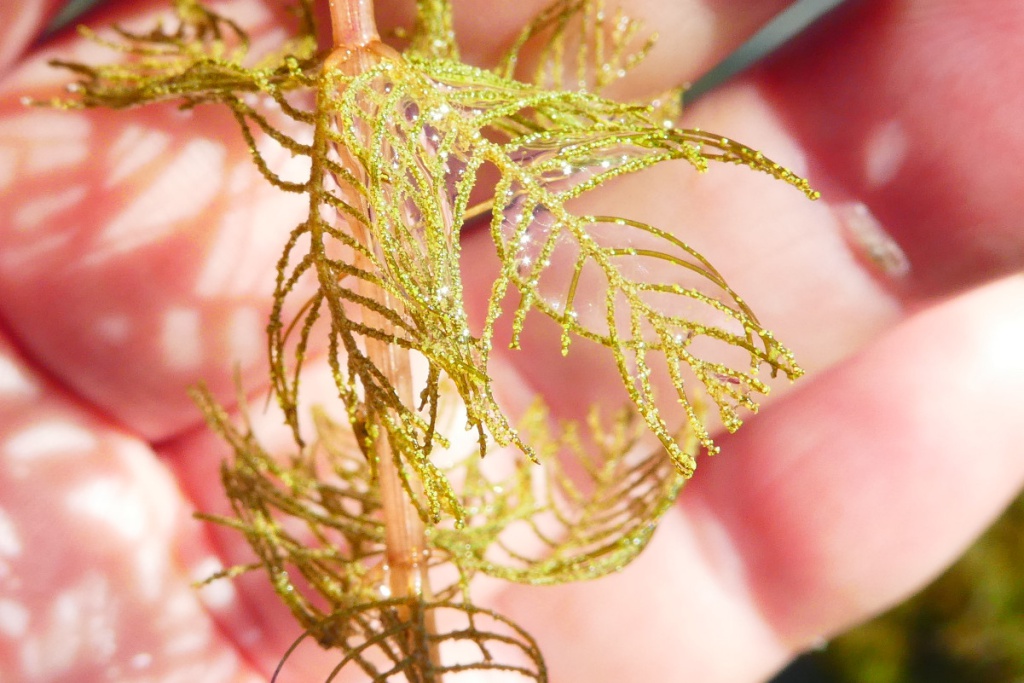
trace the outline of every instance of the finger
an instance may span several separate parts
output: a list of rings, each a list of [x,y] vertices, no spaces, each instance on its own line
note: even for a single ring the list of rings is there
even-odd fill
[[[16,61],[35,38],[39,36],[63,4],[65,0],[27,0],[22,2],[7,2],[0,5],[0,76]]]
[[[553,680],[585,680],[594,683],[614,683],[620,681],[700,681],[704,683],[744,683],[764,680],[790,658],[790,652],[744,595],[725,579],[736,567],[715,561],[715,554],[726,541],[715,527],[714,519],[690,506],[684,515],[678,507],[670,510],[659,524],[658,531],[640,556],[622,571],[598,579],[548,587],[507,584],[495,601],[497,611],[510,617],[537,639]]]
[[[1024,94],[1018,86],[1024,77],[1024,66],[1017,57],[1024,48],[1024,5],[1012,2],[932,2],[898,1],[850,3],[758,73],[755,81],[809,156],[811,174],[826,194],[857,201],[902,247],[910,262],[909,290],[926,296],[950,291],[1024,268],[1024,233],[1019,222],[1019,188],[1024,185],[1024,170],[1018,162],[1024,152],[1024,130],[1018,123],[1024,110]]]
[[[797,651],[885,608],[922,584],[953,559],[1014,495],[1024,481],[1019,414],[1024,383],[1024,361],[1017,347],[1024,330],[1024,278],[1016,276],[909,319],[878,342],[766,410],[736,435],[723,439],[723,454],[699,469],[643,554],[623,572],[595,581],[548,588],[512,586],[500,595],[496,606],[538,638],[555,680],[693,680],[711,683],[765,680]]]
[[[1020,457],[1022,426],[1019,418],[1024,381],[1024,360],[1018,343],[1024,331],[1024,276],[1016,275],[916,315],[859,355],[817,378],[726,442],[731,456],[717,461],[700,474],[682,502],[709,506],[723,524],[746,571],[737,579],[784,640],[799,648],[876,613],[906,596],[949,564],[1011,500],[1024,481],[1024,461]]]
[[[266,381],[264,334],[274,280],[274,266],[288,231],[305,216],[303,197],[273,190],[257,172],[231,115],[211,106],[183,114],[171,104],[118,112],[92,110],[68,112],[25,108],[22,96],[50,96],[49,88],[68,78],[45,64],[52,57],[110,60],[114,55],[73,35],[34,55],[3,83],[0,104],[0,313],[27,352],[51,373],[132,429],[155,441],[201,420],[186,391],[202,379],[227,402],[234,396],[233,368],[238,366],[245,386],[254,389]],[[239,20],[250,22],[255,39],[276,28],[285,18],[250,4]],[[130,21],[124,6],[96,21]],[[145,14],[160,2],[131,4],[131,11]],[[286,169],[291,158],[285,150],[270,150]],[[140,25],[156,20],[151,13]]]
[[[1024,241],[1015,200],[1022,173],[1011,161],[1020,142],[1019,128],[1003,118],[1024,110],[1011,71],[995,66],[1022,32],[1005,31],[986,20],[999,14],[972,4],[973,19],[949,8],[915,12],[913,4],[861,3],[822,25],[783,58],[698,102],[687,112],[686,124],[725,133],[757,148],[809,178],[824,196],[814,205],[741,169],[714,168],[700,178],[683,165],[665,166],[621,181],[594,200],[601,212],[627,214],[671,231],[707,257],[780,339],[792,347],[801,365],[812,372],[838,362],[896,321],[925,294],[947,293],[1022,266]],[[529,353],[510,356],[537,387],[552,393],[565,386],[578,387],[580,395],[594,396],[615,379],[613,370],[600,371],[604,349],[578,347],[559,365],[556,326],[533,320],[524,345]],[[956,83],[973,80],[988,93],[1006,91],[1005,101],[990,101],[988,108],[957,105]],[[916,88],[930,73],[933,53],[940,67],[951,53],[972,55],[956,61],[958,77],[945,78],[941,88]],[[954,36],[951,49],[937,44],[942,26],[972,26],[979,36],[992,32],[993,42]],[[974,159],[993,139],[1012,152]],[[894,121],[901,127],[900,141],[879,133]],[[869,189],[881,174],[893,174],[887,186]],[[950,106],[933,106],[932,93],[939,93]],[[896,223],[878,218],[878,211],[900,218]],[[942,137],[959,130],[965,142]],[[1012,26],[1020,12],[1014,7],[1007,15]]]
[[[0,339],[0,668],[10,683],[46,680],[187,679],[229,682],[253,681],[252,672],[223,638],[192,587],[188,570],[180,564],[180,554],[188,547],[193,554],[210,553],[188,516],[188,507],[168,472],[142,442],[114,429],[31,373],[6,340]],[[210,595],[216,604],[225,602],[223,593]]]

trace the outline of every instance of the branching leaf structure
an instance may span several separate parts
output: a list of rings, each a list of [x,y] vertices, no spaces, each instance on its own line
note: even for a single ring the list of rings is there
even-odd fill
[[[638,46],[634,44],[640,35],[642,24],[629,18],[620,9],[609,15],[603,0],[561,0],[550,5],[523,28],[517,39],[500,61],[495,71],[507,79],[514,79],[521,54],[531,41],[542,44],[541,54],[528,80],[535,85],[554,90],[583,90],[598,93],[612,83],[623,78],[645,58],[656,42],[656,36],[648,35]]]
[[[129,55],[118,65],[61,64],[80,76],[68,106],[127,107],[160,100],[226,105],[236,118],[259,172],[276,188],[308,198],[308,216],[289,233],[279,260],[268,333],[272,389],[295,438],[292,455],[268,454],[246,423],[238,427],[205,391],[196,391],[201,408],[235,453],[221,474],[236,516],[216,519],[245,535],[258,559],[250,568],[262,568],[301,624],[322,646],[344,650],[343,666],[360,668],[375,680],[439,680],[443,674],[472,669],[503,670],[531,680],[546,680],[543,662],[530,636],[504,618],[472,604],[470,582],[477,572],[517,582],[544,584],[591,578],[622,568],[641,550],[693,467],[698,449],[715,450],[702,406],[713,403],[730,431],[768,388],[758,374],[762,366],[795,379],[801,372],[793,359],[705,258],[670,231],[623,217],[581,214],[575,201],[615,178],[678,159],[703,172],[714,161],[741,164],[777,177],[816,197],[804,180],[731,139],[671,124],[679,99],[669,96],[660,104],[627,104],[603,98],[599,92],[633,68],[654,46],[634,20],[607,11],[602,0],[558,0],[529,24],[493,71],[460,64],[447,1],[421,0],[403,54],[377,42],[341,47],[326,58],[316,48],[312,0],[298,2],[299,35],[277,52],[251,65],[245,31],[196,0],[176,0],[177,26],[140,34],[119,30],[107,44]],[[542,402],[517,421],[495,399],[489,367],[500,324],[507,320],[514,349],[533,314],[559,326],[563,355],[580,343],[604,346],[632,403],[612,417],[553,427]],[[493,282],[485,318],[475,331],[464,308],[459,234],[472,219],[487,219],[501,271]],[[385,576],[393,562],[391,471],[416,518],[431,586],[395,593]],[[300,410],[302,364],[322,333],[343,416]],[[310,163],[306,179],[282,178],[259,151],[265,137]],[[437,654],[441,643],[474,642],[476,655],[463,663],[442,663]],[[475,444],[449,465],[442,463],[463,427],[476,433]],[[266,102],[309,133],[300,139],[273,125]],[[525,49],[544,44],[529,79],[516,80]],[[484,468],[489,450],[515,454],[499,475]],[[461,625],[440,628],[433,615],[461,611]],[[659,395],[653,376],[660,370],[671,380],[672,396]],[[425,365],[425,379],[413,388],[411,365]]]

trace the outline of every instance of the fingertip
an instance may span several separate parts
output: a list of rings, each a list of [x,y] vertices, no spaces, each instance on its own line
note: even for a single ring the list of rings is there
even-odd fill
[[[1002,2],[899,2],[847,3],[751,75],[813,161],[811,176],[826,195],[850,197],[864,203],[906,252],[912,267],[910,280],[917,293],[942,296],[1016,271],[1024,265],[1024,234],[1019,228],[1019,188],[1024,180],[1018,159],[1024,152],[1024,130],[1017,123],[1024,108],[1021,61],[1014,57],[1024,48],[1024,6],[1011,0]]]
[[[1019,349],[1024,327],[1024,277],[1017,274],[921,312],[848,361],[816,377],[723,443],[723,458],[706,464],[688,494],[699,496],[718,511],[747,567],[744,578],[769,621],[797,649],[869,616],[906,597],[946,566],[993,520],[1019,490],[1024,477],[1024,465],[1018,449],[1024,434],[1019,418],[1024,385],[1024,357]]]
[[[17,100],[24,94],[40,97],[68,75],[48,67],[45,60],[56,55],[93,62],[114,60],[116,54],[78,36],[70,36],[26,59],[3,86],[7,97],[0,104],[0,313],[32,361],[127,426],[158,442],[202,421],[186,390],[201,379],[223,400],[230,403],[236,391],[233,375],[238,368],[248,389],[258,389],[267,381],[263,337],[280,246],[308,209],[302,197],[272,189],[252,163],[252,155],[230,113],[208,106],[182,112],[173,102],[124,111],[26,108]],[[245,2],[239,9],[254,27],[253,38],[265,37],[285,20],[259,2]],[[112,5],[102,20],[130,24],[142,13],[151,23],[154,2]],[[305,168],[287,151],[257,134],[263,153],[278,160],[283,171],[301,177]]]

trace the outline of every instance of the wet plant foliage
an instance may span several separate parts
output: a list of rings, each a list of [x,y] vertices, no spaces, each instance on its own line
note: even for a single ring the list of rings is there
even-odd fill
[[[264,178],[279,190],[308,198],[308,216],[287,234],[278,265],[268,330],[270,384],[294,438],[291,453],[268,452],[243,417],[233,417],[200,387],[195,394],[211,425],[232,447],[221,476],[235,516],[210,518],[245,535],[256,561],[210,578],[217,581],[250,570],[263,572],[310,637],[340,653],[339,668],[359,668],[374,680],[434,681],[469,670],[505,671],[515,680],[547,680],[543,660],[530,635],[500,615],[473,604],[471,582],[477,573],[532,585],[591,579],[623,568],[641,551],[693,468],[698,450],[715,451],[704,408],[713,408],[730,431],[769,389],[760,373],[800,376],[794,360],[708,261],[679,237],[686,225],[655,227],[625,217],[581,214],[575,201],[614,179],[677,159],[702,172],[713,162],[740,164],[770,174],[816,197],[805,181],[741,143],[699,130],[678,128],[679,91],[646,103],[618,103],[600,94],[639,63],[655,44],[638,23],[594,0],[556,1],[527,26],[493,70],[460,63],[450,5],[442,0],[421,0],[400,52],[379,43],[327,55],[318,49],[311,0],[294,5],[297,34],[271,54],[253,58],[244,29],[197,0],[175,0],[173,18],[146,32],[85,33],[125,55],[110,65],[59,62],[79,77],[62,107],[127,107],[171,99],[186,108],[215,103],[231,110]],[[497,401],[491,377],[492,354],[503,323],[516,349],[524,330],[545,318],[559,328],[563,355],[582,344],[603,347],[630,400],[617,411],[595,406],[581,423],[554,421],[541,397],[525,415],[509,416]],[[397,595],[388,580],[390,504],[380,484],[391,470],[423,527],[425,586]],[[464,303],[459,234],[473,221],[489,229],[499,266],[483,321],[471,324]],[[335,414],[303,402],[302,370],[310,349],[326,347],[339,404]],[[309,162],[306,178],[285,178],[264,155],[266,140]],[[444,655],[451,644],[472,644],[451,661]],[[535,56],[530,74],[522,74],[527,49]],[[671,381],[666,392],[652,378],[660,373]]]

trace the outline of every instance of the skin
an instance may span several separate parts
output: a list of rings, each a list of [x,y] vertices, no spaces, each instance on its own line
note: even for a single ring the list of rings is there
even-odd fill
[[[686,680],[725,683],[762,681],[803,650],[899,601],[946,567],[1005,506],[1024,483],[1024,227],[1021,223],[1024,9],[1018,1],[854,1],[787,50],[693,105],[684,121],[758,147],[809,178],[825,197],[816,204],[780,184],[741,169],[717,168],[701,177],[680,165],[624,180],[586,200],[594,207],[673,229],[708,258],[790,346],[809,375],[791,388],[779,382],[756,419],[718,439],[723,455],[705,460],[647,551],[627,571],[593,582],[555,588],[488,587],[485,601],[539,639],[555,681]],[[301,201],[271,193],[248,167],[247,153],[227,115],[200,109],[187,117],[168,106],[113,112],[56,113],[20,105],[21,95],[49,96],[65,76],[43,66],[81,41],[67,34],[32,46],[53,3],[6,3],[0,11],[0,667],[6,680],[266,680],[298,629],[259,575],[213,585],[197,593],[189,585],[220,565],[245,561],[247,549],[235,534],[205,527],[188,517],[193,508],[222,512],[217,466],[225,448],[206,431],[184,391],[200,379],[230,403],[234,362],[254,398],[255,422],[272,426],[273,412],[263,413],[262,323],[280,236],[301,217]],[[785,3],[633,2],[630,13],[657,27],[663,39],[649,61],[614,95],[644,96],[693,79],[744,40]],[[561,362],[552,331],[540,325],[527,332],[526,352],[504,354],[496,371],[509,402],[525,402],[534,390],[567,413],[584,396],[602,395],[618,382],[600,368],[608,360],[582,347]],[[542,2],[501,3],[494,12],[462,11],[458,27],[467,57],[478,64],[490,59]],[[851,207],[863,207],[905,254],[910,270],[878,268],[851,227]],[[493,267],[488,235],[468,229],[464,238],[467,293],[484,289]],[[250,2],[233,3],[257,37],[286,20]],[[312,680],[332,658],[314,651],[302,652],[283,680]],[[90,24],[125,20],[159,4],[112,2]],[[381,33],[407,17],[407,3],[379,2]],[[8,4],[39,10],[22,23]]]

